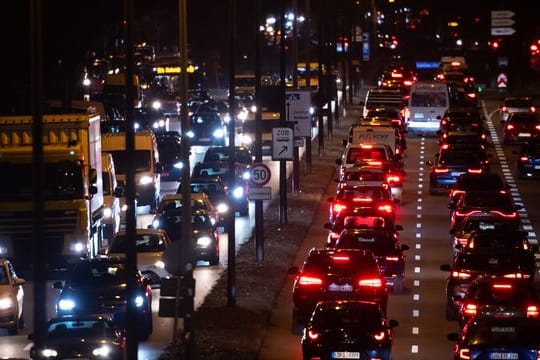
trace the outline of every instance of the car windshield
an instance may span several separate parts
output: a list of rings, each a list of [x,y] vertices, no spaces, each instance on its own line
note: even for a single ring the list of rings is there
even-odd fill
[[[205,178],[219,176],[226,180],[228,175],[228,170],[229,172],[228,166],[223,166],[209,165],[201,164],[195,166],[192,172],[192,177],[201,177]]]
[[[136,171],[146,171],[150,170],[151,166],[151,151],[147,150],[136,150],[134,155]],[[112,154],[115,166],[116,174],[126,174],[127,168],[127,152],[124,150],[119,151],[115,151],[107,150]]]
[[[531,113],[513,113],[510,119],[508,120],[512,122],[527,123],[533,123],[538,122],[540,118],[535,114]]]
[[[371,332],[381,328],[382,318],[380,313],[372,311],[368,311],[363,307],[359,307],[338,305],[332,308],[326,307],[323,309],[318,309],[314,313],[312,324],[316,326],[316,327],[325,329],[348,328],[353,327],[357,329],[362,329],[367,332]]]
[[[392,251],[396,250],[394,239],[389,233],[373,231],[371,232],[363,232],[345,233],[340,236],[336,243],[336,248],[348,249],[369,249],[373,251],[375,255],[382,255],[387,254]]]
[[[137,234],[135,239],[136,249],[137,253],[154,252],[159,252],[164,251],[167,245],[164,239],[160,236],[156,234]],[[126,250],[126,243],[127,237],[124,235],[118,235],[114,237],[109,249],[109,253],[124,253]]]
[[[60,339],[73,337],[78,338],[108,338],[114,336],[113,330],[106,321],[94,320],[73,321],[65,320],[66,321],[56,322],[49,324],[47,337],[50,339]]]
[[[506,271],[511,272],[521,272],[523,262],[518,254],[509,255],[508,252],[494,254],[488,253],[468,253],[458,257],[456,262],[461,269],[466,269],[472,271],[481,271],[490,272],[495,271],[498,273]]]
[[[70,286],[75,287],[92,287],[115,284],[125,283],[127,279],[124,263],[116,262],[81,262],[75,266],[71,274],[71,277],[69,281]]]

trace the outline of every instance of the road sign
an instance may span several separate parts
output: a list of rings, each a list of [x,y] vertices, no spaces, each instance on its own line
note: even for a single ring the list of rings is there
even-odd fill
[[[516,31],[514,28],[510,27],[492,27],[491,30],[491,35],[496,36],[513,35]]]
[[[295,90],[286,92],[286,121],[293,122],[294,126],[294,137],[311,137],[311,116],[310,112],[311,100],[311,90]]]
[[[507,75],[504,73],[500,73],[497,78],[497,87],[500,88],[505,88],[508,86],[508,82]]]
[[[493,19],[510,18],[514,16],[515,14],[513,11],[509,10],[494,10],[492,11],[491,12],[491,18]]]
[[[270,200],[271,198],[271,187],[267,186],[269,187],[250,187],[248,191],[248,196],[249,200]]]
[[[273,141],[272,152],[272,160],[293,160],[294,154],[293,129],[288,127],[276,127],[272,129],[272,137]]]
[[[250,169],[250,181],[252,185],[257,186],[262,186],[266,185],[269,181],[271,177],[271,173],[270,168],[266,164],[262,163],[255,163]]]
[[[515,25],[515,20],[510,18],[492,18],[491,21],[491,26],[494,27],[503,27],[512,26],[514,23]]]

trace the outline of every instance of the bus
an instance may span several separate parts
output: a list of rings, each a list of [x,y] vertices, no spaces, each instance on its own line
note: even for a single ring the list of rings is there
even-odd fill
[[[435,135],[439,128],[440,124],[440,120],[444,115],[449,106],[449,94],[447,84],[443,82],[433,81],[417,81],[411,87],[408,108],[408,115],[406,119],[408,127],[408,131],[414,133],[420,133],[428,135]]]

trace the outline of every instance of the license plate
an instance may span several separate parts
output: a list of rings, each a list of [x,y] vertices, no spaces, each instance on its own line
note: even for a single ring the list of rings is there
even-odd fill
[[[517,353],[490,353],[489,358],[489,359],[496,360],[504,360],[515,359],[519,359],[519,354]]]
[[[358,352],[332,352],[331,357],[332,355],[332,359],[360,359],[360,353]]]
[[[518,136],[521,137],[531,137],[531,133],[518,133]]]
[[[353,291],[353,287],[349,284],[340,285],[333,283],[328,286],[328,290],[334,292],[351,292]]]
[[[455,176],[456,177],[462,175],[460,174],[464,174],[464,172],[453,172],[452,171],[451,176]]]
[[[200,138],[199,141],[210,141],[210,138]]]
[[[540,165],[534,165],[534,169],[540,169]]]

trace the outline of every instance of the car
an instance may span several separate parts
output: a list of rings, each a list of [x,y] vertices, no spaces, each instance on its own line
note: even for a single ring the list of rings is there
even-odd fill
[[[500,118],[501,121],[506,121],[509,117],[511,113],[518,112],[527,112],[536,113],[536,108],[534,105],[534,98],[527,96],[521,97],[507,97],[503,99],[503,103],[499,106]]]
[[[137,256],[137,264],[139,269],[144,276],[150,279],[152,285],[159,285],[162,278],[167,278],[172,275],[165,268],[164,252],[171,242],[167,234],[164,230],[137,228],[136,230],[135,245]],[[109,256],[122,256],[126,253],[127,234],[125,230],[120,230],[113,238],[108,247],[104,249],[103,254]]]
[[[113,359],[120,360],[124,359],[125,355],[126,342],[123,331],[116,326],[112,318],[108,316],[95,314],[97,315],[84,315],[57,317],[50,319],[47,324],[47,331],[41,347],[32,346],[30,350],[30,358],[35,360],[56,359]],[[28,334],[29,340],[35,340],[35,334]]]
[[[335,160],[335,164],[339,166],[339,178],[343,175],[346,169],[354,166],[363,165],[383,165],[390,169],[402,169],[402,158],[395,156],[390,146],[385,144],[366,144],[348,143],[342,153],[341,157]]]
[[[194,200],[197,200],[197,204],[192,202],[192,207],[197,208],[207,208],[209,213],[211,213],[216,220],[216,225],[226,228],[227,219],[227,215],[229,212],[229,206],[230,200],[226,189],[220,177],[190,178],[190,180],[191,193]],[[168,200],[174,200],[178,204],[177,200],[180,200],[183,190],[183,186],[180,182],[176,195],[166,195],[165,198],[169,196]],[[204,203],[200,203],[198,197],[204,198]]]
[[[464,326],[471,317],[513,317],[534,318],[538,319],[540,314],[540,298],[536,287],[531,281],[524,279],[518,279],[496,278],[489,277],[476,279],[469,288],[466,294],[459,312],[459,323],[460,327]]]
[[[489,277],[493,276],[507,278],[522,278],[534,281],[535,267],[534,256],[531,261],[530,251],[503,249],[501,252],[493,249],[473,249],[466,251],[461,251],[454,259],[452,265],[444,264],[440,266],[441,271],[450,272],[446,282],[446,316],[447,320],[457,320],[460,308],[463,304],[463,300],[472,282],[478,277]]]
[[[450,107],[445,113],[440,120],[439,130],[442,132],[451,131],[476,131],[485,133],[488,131],[483,124],[484,119],[477,107],[472,107]]]
[[[489,216],[502,218],[511,220],[520,218],[518,211],[522,209],[522,205],[515,205],[512,197],[510,193],[505,191],[489,192],[478,191],[478,192],[468,191],[458,199],[455,207],[451,213],[450,220],[450,229],[455,228],[464,218],[473,216],[484,217]]]
[[[18,331],[24,327],[24,319],[23,315],[24,305],[24,291],[23,286],[26,282],[25,279],[18,277],[13,265],[8,259],[0,259],[0,305],[0,328],[7,328],[9,336],[18,334]]]
[[[486,150],[488,144],[487,137],[487,133],[471,129],[469,130],[453,130],[439,131],[439,142],[441,147],[451,147],[455,149],[470,149],[468,148],[476,149],[480,146],[480,150]]]
[[[190,195],[191,202],[190,202],[192,209],[206,211],[211,215],[211,219],[214,225],[219,224],[220,216],[218,209],[214,205],[207,192],[205,191],[192,191]],[[176,194],[166,194],[162,199],[159,204],[154,217],[168,210],[173,210],[182,206],[183,202],[182,201],[183,195],[181,192]],[[197,185],[192,184],[192,188]]]
[[[476,173],[468,172],[459,176],[450,190],[447,205],[449,209],[454,208],[460,197],[468,191],[481,192],[507,192],[510,188],[510,187],[499,174],[487,172]]]
[[[450,188],[456,183],[458,177],[463,174],[469,172],[474,172],[478,173],[488,171],[489,169],[489,157],[485,152],[480,149],[455,149],[450,147],[448,148],[441,148],[439,152],[435,154],[434,159],[426,161],[426,165],[430,166],[429,173],[429,191],[430,195],[434,195],[444,193],[448,193]]]
[[[209,213],[205,210],[197,210],[192,208],[191,224],[193,237],[190,239],[193,247],[193,252],[195,261],[206,261],[211,265],[215,265],[219,264],[219,233]],[[173,209],[167,209],[153,219],[152,224],[148,226],[155,229],[161,229],[166,231],[172,242],[179,241],[184,241],[182,237],[182,224],[184,223],[182,206],[178,206]]]
[[[156,133],[162,131],[169,131],[170,117],[164,113],[161,109],[152,107],[139,107],[134,109],[134,118],[133,120],[135,131],[146,130],[151,130]]]
[[[537,139],[540,134],[540,114],[535,112],[534,113],[528,112],[512,112],[503,123],[503,131],[502,138],[503,144],[509,144],[524,143],[533,139]]]
[[[460,334],[456,332],[451,333],[447,336],[449,341],[455,342],[453,360],[470,359],[513,359],[536,360],[538,357],[538,350],[540,347],[540,342],[538,338],[538,334],[540,330],[540,320],[533,318],[497,317],[476,317],[470,319],[464,327]]]
[[[249,183],[249,170],[243,165],[239,163],[235,163],[234,168],[234,180],[231,184],[231,176],[229,175],[230,165],[228,161],[211,161],[207,162],[199,162],[193,166],[191,178],[214,178],[219,177],[223,184],[228,195],[230,196],[231,202],[234,206],[235,212],[239,212],[240,216],[247,216],[249,213],[249,201],[248,197]]]
[[[189,121],[190,125],[185,134],[186,140],[189,141],[190,145],[225,145],[226,137],[226,129],[217,111],[205,111],[203,112],[197,112],[189,116]]]
[[[160,172],[161,181],[180,181],[184,162],[182,158],[181,137],[179,133],[175,131],[168,131],[164,132],[160,132],[156,133],[156,139],[159,156],[160,161],[163,167],[161,174]]]
[[[348,186],[340,188],[336,193],[334,197],[329,197],[327,200],[329,204],[329,222],[333,223],[339,212],[354,208],[373,208],[389,217],[393,221],[395,221],[395,217],[396,207],[393,199],[388,187],[382,186]]]
[[[523,145],[519,151],[512,152],[517,155],[515,165],[515,169],[516,177],[519,179],[536,178],[540,177],[540,141],[528,141]]]
[[[229,161],[230,157],[231,150],[230,146],[210,146],[206,151],[202,162],[221,161]],[[254,157],[251,151],[248,147],[244,146],[235,146],[234,155],[234,161],[237,163],[243,164],[246,168],[250,168],[254,162]]]
[[[391,319],[387,319],[377,303],[373,302],[352,300],[328,300],[318,302],[303,332],[301,342],[303,359],[310,359],[314,358],[321,359],[355,358],[360,359],[365,358],[387,360],[392,359],[392,348],[393,334],[392,329],[399,325],[398,321]]]
[[[293,303],[292,326],[294,333],[307,322],[314,310],[317,303],[323,300],[360,300],[371,301],[379,305],[383,314],[386,314],[388,295],[384,278],[380,273],[376,259],[372,251],[365,249],[325,249],[311,248],[300,270],[297,266],[290,267],[289,273],[296,275],[293,286]]]
[[[67,316],[76,316],[94,314],[107,314],[111,316],[116,326],[125,331],[127,324],[127,301],[135,303],[138,328],[137,329],[139,339],[143,341],[148,339],[153,330],[152,309],[152,292],[149,280],[138,270],[134,278],[136,294],[129,294],[127,290],[128,275],[124,256],[101,257],[82,259],[72,268],[65,281],[57,281],[53,282],[53,288],[61,290],[56,301],[56,316],[60,317]]]
[[[386,285],[395,293],[402,293],[404,288],[405,266],[405,256],[404,251],[409,250],[409,245],[399,243],[399,232],[395,229],[365,229],[351,227],[353,228],[345,228],[340,234],[334,246],[335,249],[369,249],[374,253],[381,273],[384,276]]]

